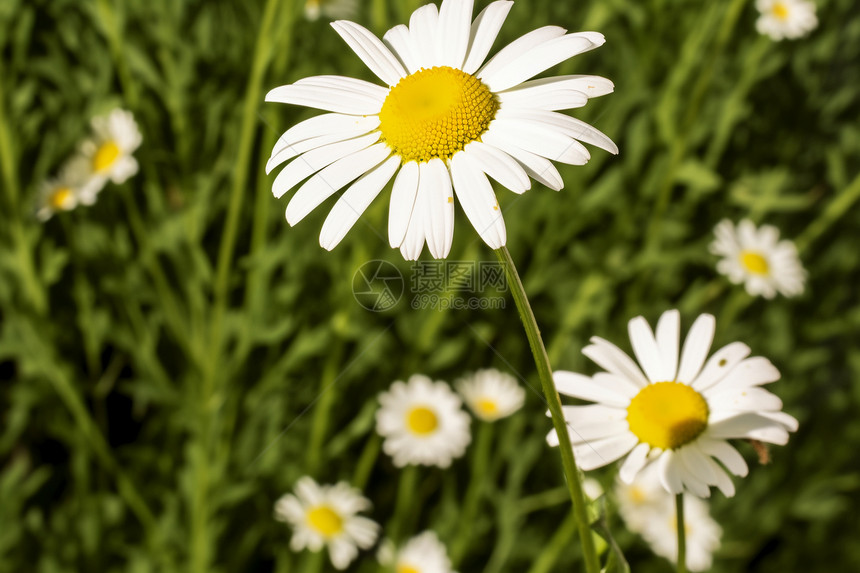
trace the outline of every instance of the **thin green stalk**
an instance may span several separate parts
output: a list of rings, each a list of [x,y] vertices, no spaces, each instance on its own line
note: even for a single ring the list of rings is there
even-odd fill
[[[551,366],[540,333],[538,326],[519,275],[507,248],[503,246],[495,251],[499,260],[503,264],[511,291],[527,335],[552,421],[559,438],[559,449],[576,520],[587,573],[598,573],[600,569],[599,560],[589,524],[585,495],[582,486],[582,477],[577,466],[567,427],[562,412],[560,398],[553,383]]]
[[[527,573],[549,573],[557,561],[562,551],[569,545],[577,530],[577,524],[574,514],[569,514],[565,519],[541,552]]]
[[[796,240],[795,244],[799,252],[805,251],[816,239],[830,228],[839,218],[845,214],[860,197],[860,175],[857,175],[847,189],[837,196],[824,210],[805,230]]]
[[[356,465],[352,481],[352,485],[359,490],[364,490],[371,473],[379,454],[381,446],[381,438],[374,430],[370,435]]]
[[[324,561],[327,550],[325,548],[319,551],[311,552],[304,560],[304,565],[302,568],[302,573],[317,573],[322,571]]]
[[[118,72],[119,77],[128,105],[133,109],[137,108],[138,98],[138,93],[122,52],[122,41],[123,33],[114,7],[109,0],[97,0],[97,11],[102,23]]]
[[[395,510],[393,515],[386,530],[389,537],[396,543],[402,541],[404,522],[411,508],[411,502],[415,495],[418,478],[418,467],[414,465],[407,465],[402,471],[400,477],[395,505]]]
[[[450,555],[453,567],[457,567],[464,556],[469,546],[474,519],[478,511],[484,488],[490,456],[491,447],[493,440],[494,426],[493,422],[481,422],[477,432],[476,442],[472,450],[470,479],[465,495],[459,519],[459,524],[456,535],[452,543]]]
[[[678,545],[677,568],[678,573],[687,573],[686,560],[686,530],[684,520],[684,504],[683,493],[676,495],[675,499],[676,503],[676,518]]]
[[[17,214],[20,191],[18,179],[16,162],[12,140],[12,136],[10,132],[11,126],[6,117],[4,82],[2,60],[0,60],[0,170],[2,174],[4,186],[9,202],[11,212]]]
[[[329,355],[320,378],[319,399],[314,407],[310,436],[306,460],[306,473],[314,476],[320,463],[323,449],[323,444],[329,424],[329,419],[337,394],[335,382],[340,372],[341,361],[343,356],[344,344],[339,338],[335,343],[335,347]]]

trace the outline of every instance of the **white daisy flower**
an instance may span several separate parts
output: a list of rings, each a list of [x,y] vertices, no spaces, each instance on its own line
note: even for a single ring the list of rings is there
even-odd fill
[[[43,221],[47,220],[56,212],[73,210],[78,204],[89,205],[94,185],[92,178],[92,172],[89,168],[90,162],[80,156],[75,156],[64,165],[58,177],[44,181],[40,186],[36,217]]]
[[[517,194],[530,188],[530,177],[557,191],[564,183],[550,160],[581,166],[591,157],[580,141],[617,153],[615,144],[596,128],[556,111],[584,106],[590,98],[613,92],[613,82],[597,76],[562,76],[526,81],[564,60],[602,45],[605,37],[596,32],[567,33],[562,27],[546,26],[520,37],[483,64],[513,3],[502,0],[491,3],[472,21],[473,0],[443,0],[440,9],[429,3],[413,13],[408,27],[402,24],[389,30],[381,41],[364,28],[350,21],[335,21],[332,26],[385,86],[343,76],[312,76],[269,91],[266,101],[309,106],[330,112],[305,121],[289,129],[274,146],[266,173],[292,159],[273,182],[273,193],[278,198],[307,178],[286,207],[286,220],[293,226],[340,189],[350,185],[337,201],[321,229],[320,244],[329,251],[337,245],[386,184],[394,177],[389,214],[389,243],[408,259],[417,260],[426,242],[434,258],[446,258],[453,242],[455,193],[464,212],[485,242],[494,250],[506,244],[505,223],[487,175]]]
[[[511,415],[523,406],[525,399],[525,391],[513,376],[494,369],[484,369],[476,372],[470,376],[457,382],[456,388],[466,404],[479,419],[488,422],[492,422]]]
[[[382,566],[391,569],[397,573],[452,573],[452,566],[445,547],[439,540],[436,534],[431,531],[426,531],[411,539],[397,551],[394,544],[387,540],[380,549],[378,556],[379,561]]]
[[[331,19],[338,19],[353,18],[357,15],[358,9],[358,0],[306,0],[304,10],[305,18],[311,21],[316,21],[322,16]]]
[[[598,403],[591,405],[562,407],[578,463],[585,471],[606,465],[627,455],[618,473],[622,480],[630,484],[638,472],[651,463],[656,463],[663,488],[674,494],[688,491],[700,497],[709,497],[711,485],[715,485],[728,497],[735,493],[733,482],[719,462],[734,475],[745,476],[748,469],[743,457],[726,440],[733,438],[746,438],[782,445],[788,442],[788,432],[797,430],[797,420],[782,411],[781,399],[760,387],[780,378],[779,372],[766,358],[749,357],[750,347],[737,341],[723,347],[706,361],[713,340],[715,321],[713,316],[704,314],[697,319],[688,333],[679,362],[680,316],[677,310],[664,312],[658,323],[655,336],[645,319],[640,316],[629,321],[629,333],[635,355],[642,369],[618,347],[599,337],[593,337],[583,353],[605,370],[591,377],[558,370],[554,375],[555,386],[561,394]],[[558,445],[558,437],[554,430],[546,438],[551,445]]]
[[[392,457],[395,465],[399,467],[412,464],[419,465],[432,465],[444,468],[448,467],[453,459],[462,456],[471,440],[468,414],[462,410],[460,399],[444,381],[434,382],[424,375],[414,374],[407,383],[395,381],[388,391],[378,396],[381,406],[376,415],[376,428],[378,433],[385,438],[382,446],[385,453]]]
[[[779,241],[779,232],[777,228],[769,225],[762,225],[758,230],[750,220],[743,220],[735,227],[730,220],[723,220],[715,228],[716,240],[709,246],[713,254],[723,257],[717,264],[717,270],[728,277],[731,282],[738,284],[743,282],[748,293],[753,296],[761,295],[769,299],[774,298],[778,291],[788,298],[803,293],[806,274],[799,259],[796,247],[791,241],[785,240]]]
[[[312,478],[305,476],[296,483],[295,494],[286,494],[275,503],[275,519],[291,524],[293,531],[290,548],[297,552],[307,548],[314,552],[320,551],[325,545],[328,549],[330,558],[335,568],[343,570],[356,558],[359,549],[368,549],[375,543],[380,527],[376,522],[356,514],[371,507],[370,501],[344,481],[334,485],[318,485]]]
[[[804,36],[817,27],[816,7],[814,3],[807,0],[756,0],[756,6],[760,14],[755,26],[759,33],[767,36],[776,41],[784,39],[796,39]]]
[[[677,526],[674,497],[662,487],[656,465],[652,465],[639,473],[630,485],[620,480],[616,482],[615,491],[619,512],[629,530],[643,537],[655,553],[677,563]],[[717,522],[710,517],[709,508],[706,502],[696,497],[684,495],[684,518],[686,549],[686,566],[689,571],[705,571],[711,568],[714,553],[720,546],[722,531]]]
[[[93,139],[86,141],[81,148],[82,154],[89,160],[93,176],[103,185],[108,179],[119,185],[137,173],[139,166],[132,154],[140,145],[142,141],[142,136],[131,112],[120,109],[114,109],[108,115],[97,117],[92,120],[92,126],[94,133]]]

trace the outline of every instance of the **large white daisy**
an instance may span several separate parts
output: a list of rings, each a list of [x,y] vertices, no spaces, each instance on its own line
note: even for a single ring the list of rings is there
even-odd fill
[[[717,270],[728,277],[730,281],[736,284],[744,283],[748,293],[753,296],[760,295],[768,299],[773,298],[778,292],[789,298],[803,293],[806,274],[799,259],[796,247],[791,241],[785,240],[780,241],[778,228],[768,225],[764,225],[757,229],[751,221],[743,220],[735,227],[731,221],[723,220],[714,229],[716,238],[710,247],[712,253],[722,257],[717,266]]]
[[[727,496],[733,496],[735,488],[726,470],[737,476],[745,476],[748,470],[743,458],[727,440],[734,438],[747,438],[782,445],[788,442],[788,432],[797,430],[797,420],[782,411],[782,400],[760,386],[778,380],[780,373],[766,358],[748,357],[751,348],[740,342],[731,343],[707,358],[714,335],[715,317],[705,314],[699,316],[688,333],[679,362],[680,314],[672,309],[661,316],[654,334],[644,318],[638,317],[629,321],[629,333],[635,355],[641,368],[618,347],[597,336],[582,352],[604,370],[591,377],[559,370],[554,375],[555,386],[561,394],[598,403],[591,405],[562,407],[578,463],[585,470],[595,469],[627,456],[619,471],[622,480],[630,484],[638,472],[651,463],[656,463],[662,486],[671,493],[690,492],[700,497],[709,497],[711,485],[715,485]],[[558,445],[558,437],[554,430],[546,438],[551,445]]]
[[[399,25],[386,32],[382,41],[361,26],[349,21],[335,21],[332,26],[385,86],[339,75],[310,77],[269,91],[266,101],[310,106],[330,112],[305,121],[288,130],[274,147],[266,172],[292,159],[273,181],[273,193],[278,198],[307,178],[286,207],[286,220],[293,226],[338,190],[350,185],[335,204],[323,226],[319,244],[329,250],[336,246],[385,185],[394,177],[389,214],[389,242],[408,259],[418,259],[425,242],[434,258],[446,258],[451,248],[454,229],[454,195],[483,240],[494,250],[506,244],[505,224],[488,176],[518,194],[530,189],[530,177],[557,191],[564,183],[551,161],[581,165],[591,156],[580,140],[617,154],[617,148],[607,136],[585,123],[556,111],[584,106],[590,98],[612,92],[613,83],[597,76],[562,76],[526,81],[568,58],[603,45],[604,37],[595,31],[567,34],[564,28],[549,25],[521,36],[483,64],[513,3],[509,1],[494,1],[472,21],[473,0],[444,0],[439,9],[431,3],[413,12],[409,26]]]
[[[766,35],[777,42],[783,39],[796,39],[804,36],[817,27],[816,5],[808,0],[756,0],[756,6],[760,14],[755,26],[759,33]]]
[[[328,549],[331,561],[335,568],[344,569],[358,556],[358,548],[367,549],[375,543],[379,532],[378,523],[357,514],[370,508],[372,503],[357,490],[344,481],[334,485],[319,485],[312,478],[305,476],[296,483],[295,494],[286,494],[275,503],[275,519],[289,523],[294,530],[290,545],[291,549],[297,552],[307,548],[314,552],[320,551],[325,545]]]
[[[114,109],[107,115],[94,118],[91,123],[95,135],[81,146],[81,152],[90,162],[93,176],[103,184],[108,180],[120,185],[138,172],[139,166],[132,154],[141,144],[142,136],[131,112],[120,109]],[[97,185],[93,197],[99,191],[102,187]]]
[[[661,486],[657,467],[652,465],[640,472],[630,485],[618,479],[614,491],[620,514],[629,530],[640,535],[648,542],[655,554],[677,563],[677,526],[674,497]],[[719,525],[710,515],[708,504],[701,499],[684,494],[684,518],[686,549],[686,566],[689,571],[705,571],[711,568],[714,552],[719,548],[722,531]]]
[[[490,422],[509,416],[521,408],[525,400],[525,391],[512,375],[494,369],[483,369],[457,382],[456,388],[468,406],[479,419]]]
[[[381,565],[397,573],[452,573],[452,566],[445,547],[434,532],[426,531],[408,540],[398,551],[390,540],[383,544],[380,549],[378,557]]]
[[[391,456],[395,465],[399,467],[407,465],[432,465],[444,468],[449,466],[454,458],[462,456],[471,440],[469,415],[462,409],[460,399],[444,381],[434,382],[424,375],[416,374],[409,378],[408,384],[396,380],[388,391],[380,394],[379,399],[381,406],[376,415],[376,428],[378,433],[385,438],[382,446],[385,453]]]

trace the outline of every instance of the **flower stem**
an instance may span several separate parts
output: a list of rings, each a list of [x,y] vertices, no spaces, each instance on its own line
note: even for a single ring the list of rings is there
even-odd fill
[[[482,422],[478,428],[476,442],[472,451],[471,468],[471,473],[468,486],[465,495],[456,536],[450,553],[453,567],[457,566],[464,556],[468,548],[474,521],[481,499],[490,456],[494,427],[492,422]]]
[[[559,450],[577,525],[587,573],[596,573],[600,570],[599,561],[588,520],[585,497],[582,485],[582,478],[575,461],[574,454],[566,424],[562,412],[560,398],[553,383],[551,366],[536,320],[529,303],[524,287],[508,250],[505,246],[495,251],[499,260],[503,264],[511,291],[527,335],[552,421],[559,438]]]
[[[686,562],[686,541],[685,536],[686,532],[684,520],[684,506],[683,493],[676,495],[676,518],[678,545],[677,568],[678,573],[687,573]]]
[[[414,465],[407,465],[402,471],[400,477],[395,505],[395,511],[387,529],[389,537],[397,543],[402,542],[404,522],[411,506],[411,500],[416,497],[416,489],[418,478],[418,467]]]
[[[802,253],[821,235],[833,226],[836,220],[849,211],[853,204],[860,199],[860,176],[858,174],[845,190],[835,197],[832,201],[824,210],[806,229],[795,241],[796,248]]]

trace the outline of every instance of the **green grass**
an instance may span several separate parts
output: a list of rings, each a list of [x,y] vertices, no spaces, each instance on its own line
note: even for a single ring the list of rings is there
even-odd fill
[[[418,371],[450,382],[470,370],[492,366],[521,374],[534,389],[540,386],[513,302],[496,310],[413,310],[404,302],[386,313],[368,313],[351,296],[353,273],[368,259],[387,259],[409,276],[409,265],[386,244],[387,192],[383,193],[338,248],[328,254],[316,244],[326,207],[289,229],[263,169],[274,141],[287,127],[316,112],[262,101],[267,90],[309,75],[336,74],[375,79],[324,22],[306,23],[299,2],[4,0],[0,5],[0,428],[0,571],[130,571],[313,571],[317,563],[288,549],[289,529],[272,518],[273,502],[306,473],[323,482],[354,479],[374,502],[372,517],[384,525],[393,513],[400,472],[382,455],[372,427],[376,396],[392,382]],[[548,24],[605,33],[607,45],[560,65],[553,73],[592,73],[613,79],[617,91],[572,113],[612,136],[622,152],[617,158],[596,149],[587,167],[559,166],[566,186],[559,194],[536,185],[522,198],[498,188],[509,242],[555,368],[592,372],[580,350],[594,334],[626,345],[626,320],[641,313],[653,323],[664,309],[680,308],[685,329],[703,311],[717,316],[716,346],[740,339],[776,364],[784,378],[771,387],[801,424],[788,446],[772,449],[772,464],[758,468],[751,445],[739,445],[753,468],[732,500],[715,493],[711,510],[725,532],[713,571],[850,571],[860,564],[857,543],[860,378],[857,232],[860,140],[860,22],[852,0],[818,0],[819,28],[806,39],[775,44],[756,34],[753,2],[519,0],[495,46]],[[566,571],[582,569],[557,453],[543,442],[550,425],[538,393],[529,392],[526,408],[493,428],[491,455],[460,571]],[[96,205],[37,222],[32,208],[39,182],[53,174],[86,135],[90,118],[119,105],[133,111],[143,131],[139,174],[122,186],[108,186]],[[798,243],[809,277],[806,293],[797,299],[755,300],[717,274],[708,247],[713,226],[724,217],[773,224]],[[404,532],[433,528],[451,545],[470,476],[472,449],[448,471],[421,469]],[[670,568],[611,515],[609,525],[635,571],[664,571]],[[496,260],[459,212],[451,260]],[[370,2],[358,20],[380,34],[418,2]],[[364,553],[352,571],[376,571],[372,553]],[[593,473],[611,486],[613,467]]]

